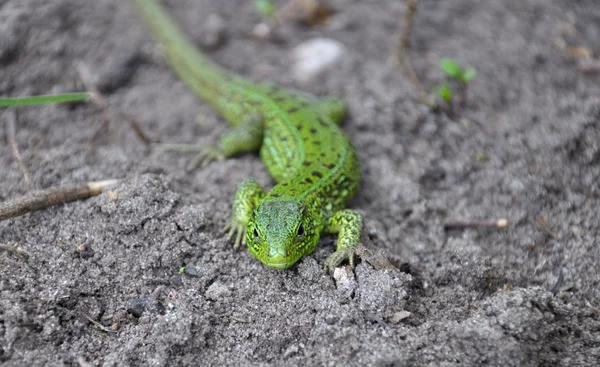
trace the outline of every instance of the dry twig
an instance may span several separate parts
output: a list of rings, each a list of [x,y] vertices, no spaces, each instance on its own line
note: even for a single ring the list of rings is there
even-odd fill
[[[414,86],[417,92],[420,102],[428,106],[429,108],[434,109],[437,107],[437,102],[434,95],[428,94],[419,79],[412,65],[412,63],[407,51],[410,47],[410,35],[412,30],[417,9],[418,0],[407,0],[405,4],[405,9],[403,18],[402,27],[398,40],[395,57],[393,61],[397,67],[403,66],[411,82]]]
[[[502,229],[507,227],[509,223],[508,219],[503,218],[498,220],[488,221],[449,221],[445,223],[443,227],[445,231],[456,229],[475,228],[493,228]]]
[[[10,252],[14,255],[21,258],[25,255],[28,255],[16,244],[12,245],[4,244],[0,244],[0,250],[5,250]]]
[[[25,214],[29,212],[46,208],[55,205],[83,199],[98,195],[108,186],[115,184],[118,180],[107,180],[103,181],[88,182],[83,184],[76,184],[59,187],[54,187],[43,190],[31,192],[20,197],[0,203],[0,221]]]
[[[356,249],[356,255],[363,259],[373,266],[376,270],[387,269],[392,270],[399,273],[401,271],[393,265],[387,258],[383,252],[375,253],[361,244]]]
[[[537,227],[543,230],[554,239],[560,239],[560,236],[556,233],[550,228],[549,220],[548,216],[544,215],[540,215],[537,220]]]
[[[80,367],[92,367],[92,365],[85,361],[85,359],[83,357],[79,356],[76,360]]]
[[[11,148],[12,153],[16,161],[18,166],[22,173],[27,186],[31,186],[32,182],[28,171],[22,160],[16,141],[15,134],[16,136],[16,127],[19,117],[17,110],[14,109],[7,114],[6,128],[8,143]]]
[[[396,50],[396,61],[398,65],[402,65],[407,61],[406,52],[410,45],[410,35],[414,21],[415,16],[417,11],[417,0],[407,0],[405,6],[405,10],[404,14],[402,28],[398,42]]]
[[[102,324],[95,320],[90,316],[85,313],[81,313],[84,317],[101,330],[106,332],[109,333],[116,333],[116,331],[102,325]]]
[[[588,308],[590,308],[595,315],[600,316],[600,309],[596,307],[593,306],[589,301],[590,300],[585,300],[585,303]]]
[[[146,146],[150,145],[151,141],[143,131],[140,124],[134,119],[122,112],[115,116],[111,113],[107,100],[97,87],[93,83],[92,73],[87,65],[81,62],[77,64],[77,69],[79,76],[87,91],[92,94],[92,100],[97,106],[103,110],[104,114],[104,121],[93,133],[90,138],[91,141],[95,141],[102,130],[103,130],[109,125],[110,121],[114,121],[117,117],[127,121],[136,135]]]

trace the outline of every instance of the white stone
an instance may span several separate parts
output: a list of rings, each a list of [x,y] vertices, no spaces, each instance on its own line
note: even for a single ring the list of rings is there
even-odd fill
[[[335,40],[323,38],[315,38],[300,44],[293,49],[292,54],[294,62],[292,68],[292,72],[294,77],[298,82],[303,83],[308,82],[339,61],[345,52],[345,48],[342,43]]]

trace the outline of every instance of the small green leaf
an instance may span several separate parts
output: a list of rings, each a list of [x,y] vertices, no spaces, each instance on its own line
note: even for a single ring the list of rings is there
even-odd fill
[[[272,18],[274,15],[276,11],[276,6],[274,2],[269,0],[255,0],[254,5],[257,11],[263,16],[267,18]]]
[[[0,107],[28,106],[45,104],[60,103],[80,101],[87,99],[91,97],[91,93],[69,93],[65,94],[48,95],[32,96],[23,97],[7,98],[0,98]]]
[[[440,67],[443,72],[449,77],[459,79],[462,73],[462,69],[459,64],[455,60],[447,58],[443,58],[440,62]]]
[[[445,83],[435,88],[435,92],[446,102],[450,103],[452,100],[452,91],[448,83]]]
[[[477,73],[476,69],[472,67],[468,67],[462,74],[461,81],[466,84],[467,83],[474,78],[477,74]]]

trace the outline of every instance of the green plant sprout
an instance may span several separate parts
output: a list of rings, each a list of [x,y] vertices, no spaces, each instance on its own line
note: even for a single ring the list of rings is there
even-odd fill
[[[468,67],[464,70],[457,61],[447,58],[442,58],[440,62],[440,66],[441,70],[445,73],[447,77],[457,80],[464,84],[466,84],[471,80],[477,75],[476,69],[472,67]]]
[[[445,73],[447,79],[457,81],[459,84],[459,88],[462,97],[460,100],[462,106],[466,105],[467,97],[467,90],[468,84],[477,74],[476,69],[472,67],[462,68],[458,62],[449,58],[442,58],[439,65],[441,70]],[[443,101],[447,103],[451,113],[453,110],[453,105],[454,95],[449,83],[446,80],[443,84],[435,88],[435,92]]]
[[[442,99],[443,100],[448,103],[451,103],[452,99],[452,91],[448,83],[444,82],[443,84],[435,88],[435,91]]]
[[[0,98],[0,108],[5,107],[32,106],[37,105],[71,102],[82,101],[87,99],[91,97],[91,93],[65,93],[67,94],[45,95],[35,96],[31,96],[8,98]]]
[[[276,12],[276,5],[273,1],[267,0],[255,0],[254,2],[254,6],[257,11],[264,17],[269,19],[273,18]]]

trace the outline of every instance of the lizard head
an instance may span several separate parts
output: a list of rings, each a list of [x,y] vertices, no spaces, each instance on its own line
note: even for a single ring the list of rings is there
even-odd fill
[[[301,257],[314,251],[319,238],[313,219],[309,211],[303,203],[291,200],[269,200],[264,202],[256,209],[247,226],[247,245],[250,253],[268,267],[280,269],[289,268],[298,261]]]

